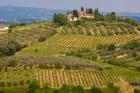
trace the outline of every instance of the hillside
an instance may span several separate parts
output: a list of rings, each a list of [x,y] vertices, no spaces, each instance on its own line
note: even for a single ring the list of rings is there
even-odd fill
[[[140,53],[139,50],[139,44],[140,33],[139,26],[134,26],[127,23],[121,22],[87,21],[86,23],[78,24],[73,22],[67,25],[61,26],[57,25],[52,22],[42,22],[30,25],[22,26],[17,26],[16,28],[12,28],[10,32],[1,35],[0,38],[0,73],[2,75],[0,78],[0,88],[27,88],[31,84],[32,80],[36,80],[40,88],[49,87],[56,89],[63,87],[63,85],[77,86],[79,85],[86,89],[90,89],[95,86],[104,90],[109,87],[110,82],[113,86],[118,87],[120,86],[120,77],[124,79],[128,83],[129,83],[131,87],[135,86],[139,86],[140,81],[139,60]],[[132,45],[134,41],[135,46]],[[121,56],[126,55],[123,57]]]

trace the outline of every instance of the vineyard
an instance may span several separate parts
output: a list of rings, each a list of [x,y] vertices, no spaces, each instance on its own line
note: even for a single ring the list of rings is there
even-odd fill
[[[13,87],[13,86],[17,87],[21,86],[25,86],[29,85],[32,80],[33,78],[34,80],[34,75],[33,70],[29,67],[14,67],[16,68],[5,67],[4,69],[4,67],[0,69],[1,70],[0,73],[0,87]]]
[[[12,55],[8,56],[2,56],[0,59],[0,87],[26,87],[30,84],[33,79],[36,79],[41,88],[50,87],[56,89],[60,88],[64,85],[69,85],[76,86],[80,85],[86,89],[89,89],[93,87],[105,88],[110,83],[114,83],[114,85],[119,86],[119,79],[120,77],[124,79],[129,82],[140,82],[140,73],[137,68],[134,67],[139,65],[139,61],[138,57],[136,62],[130,55],[133,51],[121,50],[121,47],[130,41],[140,38],[139,30],[135,27],[128,24],[122,23],[106,23],[100,22],[90,23],[86,23],[79,25],[71,25],[71,24],[64,26],[60,27],[50,22],[46,22],[42,23],[39,23],[20,27],[12,28],[12,31],[4,34],[1,34],[0,39],[0,50],[6,50],[4,52],[13,49],[14,44],[8,45],[11,47],[3,46],[9,41],[14,40],[20,44],[24,44],[28,46],[20,50]],[[130,65],[129,67],[125,67],[121,65],[110,64],[116,62],[111,61],[110,63],[106,59],[111,59],[112,56],[122,56],[123,54],[127,56],[121,58],[127,59],[126,61],[120,59],[120,64],[124,64],[129,63]],[[105,51],[97,48],[100,46],[110,46],[111,44],[115,46],[116,50],[113,51],[106,49]],[[135,57],[139,54],[138,50],[139,48],[137,48]],[[67,55],[70,53],[75,55]],[[78,52],[83,50],[85,52]],[[92,58],[97,57],[96,60]],[[120,50],[116,51],[119,47]],[[119,63],[117,59],[116,63]],[[77,54],[79,56],[74,56]],[[10,62],[15,62],[15,64]]]
[[[127,35],[123,35],[107,36],[99,36],[101,37],[96,36],[92,36],[76,35],[65,35],[59,36],[61,35],[57,35],[53,37],[52,37],[46,41],[42,43],[38,44],[36,44],[27,48],[24,49],[20,52],[16,54],[18,55],[38,55],[59,54],[63,54],[68,51],[76,50],[80,49],[87,48],[94,50],[95,50],[98,45],[101,44],[103,45],[110,44],[127,43],[126,42],[135,39],[133,38],[138,38],[139,36],[139,34],[125,34]]]
[[[136,28],[126,23],[116,22],[117,23],[113,22],[115,23],[101,22],[87,22],[89,23],[84,22],[86,23],[81,23],[81,25],[75,26],[71,25],[65,26],[62,28],[61,29],[59,32],[60,35],[81,35],[96,36],[110,36],[114,35],[129,34],[135,34],[139,33],[139,30]]]
[[[101,87],[106,87],[108,83],[113,83],[117,85],[119,82],[118,78],[108,75],[105,74],[105,73],[93,71],[94,70],[63,70],[65,71],[61,70],[40,70],[36,72],[36,79],[38,80],[39,84],[41,87],[45,87],[47,85],[53,88],[59,88],[63,86],[64,84],[69,85],[77,86],[80,85],[84,87],[86,89],[88,89],[94,86]]]
[[[46,39],[50,36],[55,33],[54,29],[53,27],[55,26],[50,23],[42,23],[38,24],[40,23],[31,25],[28,26],[18,27],[11,29],[11,32],[4,34],[3,33],[0,37],[0,45],[6,45],[4,44],[11,40],[14,40],[21,44],[29,45],[33,43],[37,43],[39,38],[42,36],[46,38]]]

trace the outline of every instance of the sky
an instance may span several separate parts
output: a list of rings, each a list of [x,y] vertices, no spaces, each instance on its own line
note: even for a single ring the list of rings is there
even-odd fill
[[[10,5],[11,6],[20,6],[37,7],[41,8],[56,9],[78,9],[82,6],[92,8],[98,8],[102,11],[107,12],[113,11],[120,12],[133,12],[140,13],[140,0],[0,0],[0,6]]]

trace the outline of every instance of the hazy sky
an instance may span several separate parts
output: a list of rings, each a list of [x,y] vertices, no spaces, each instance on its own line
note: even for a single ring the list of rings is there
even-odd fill
[[[140,0],[0,0],[0,6],[7,5],[18,6],[22,6],[37,7],[53,9],[77,9],[82,6],[95,8],[99,8],[102,11],[108,11],[125,12],[139,12],[140,14]]]

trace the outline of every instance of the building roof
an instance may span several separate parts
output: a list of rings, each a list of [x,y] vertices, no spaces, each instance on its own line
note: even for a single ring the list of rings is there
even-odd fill
[[[0,23],[0,29],[3,29],[7,27],[8,26],[1,25]]]

